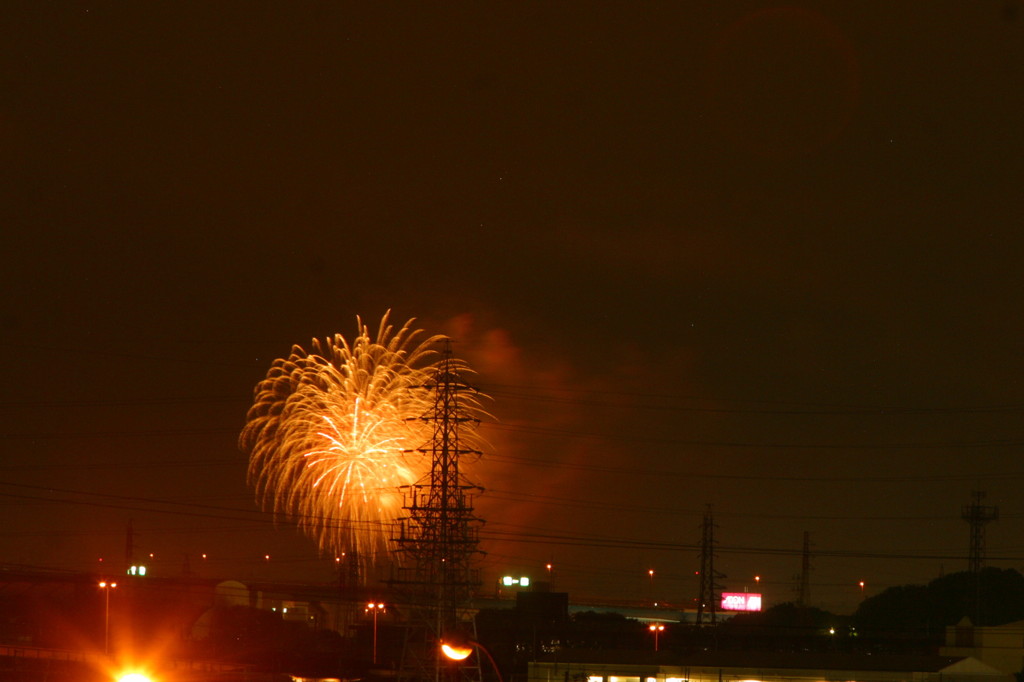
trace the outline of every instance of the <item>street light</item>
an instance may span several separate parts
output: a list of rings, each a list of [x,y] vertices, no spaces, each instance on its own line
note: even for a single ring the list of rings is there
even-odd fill
[[[477,641],[461,637],[457,635],[450,635],[439,642],[442,653],[448,658],[453,661],[462,661],[470,656],[474,647],[481,651],[489,661],[495,672],[498,682],[504,682],[501,672],[495,660],[489,650],[483,645]]]
[[[385,603],[369,602],[365,610],[367,612],[372,612],[373,616],[373,634],[372,657],[372,662],[375,666],[377,663],[378,614],[382,612],[385,608]]]
[[[104,580],[99,582],[98,586],[104,590],[105,598],[104,642],[104,648],[105,654],[109,654],[109,612],[110,594],[111,590],[117,587],[117,582],[109,582]]]
[[[665,630],[665,626],[659,623],[657,624],[650,624],[648,628],[654,635],[654,648],[655,652],[659,651],[659,634]]]

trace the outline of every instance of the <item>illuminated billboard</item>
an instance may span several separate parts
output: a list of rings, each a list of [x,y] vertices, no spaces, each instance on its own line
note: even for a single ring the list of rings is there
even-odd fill
[[[721,609],[727,611],[761,611],[762,595],[754,593],[722,593]]]

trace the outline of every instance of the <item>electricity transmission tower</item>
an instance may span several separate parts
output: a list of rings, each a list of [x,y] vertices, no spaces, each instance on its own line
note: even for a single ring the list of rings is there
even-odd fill
[[[473,568],[472,559],[478,553],[479,529],[483,522],[474,515],[472,495],[481,488],[468,482],[459,469],[462,456],[479,456],[480,452],[469,447],[462,428],[473,429],[478,423],[463,396],[472,390],[460,377],[465,365],[454,359],[447,341],[433,380],[422,388],[434,392],[433,408],[420,418],[432,426],[431,440],[415,451],[431,459],[430,475],[405,490],[405,516],[399,521],[397,543],[402,565],[398,577],[391,580],[392,586],[404,594],[411,610],[399,676],[402,680],[424,682],[457,679],[473,682],[481,680],[479,663],[454,667],[440,655],[439,640],[456,632],[473,638],[475,634],[469,606],[472,589],[480,584],[478,570]]]
[[[703,624],[706,616],[711,624],[716,623],[717,616],[718,598],[721,587],[716,580],[725,576],[715,570],[714,565],[714,530],[715,526],[712,505],[708,504],[703,517],[699,579],[699,593],[697,607],[697,624]]]
[[[987,493],[975,490],[972,494],[972,504],[962,506],[962,519],[968,522],[970,529],[969,560],[969,571],[975,575],[980,572],[984,564],[985,546],[985,525],[999,518],[998,506],[986,506],[982,503]]]
[[[982,505],[986,493],[981,491],[973,491],[971,504],[962,506],[962,518],[970,525],[969,564],[969,571],[971,579],[971,592],[967,598],[967,610],[972,615],[975,624],[980,625],[982,621],[981,572],[984,564],[985,546],[985,525],[998,518],[998,507]]]

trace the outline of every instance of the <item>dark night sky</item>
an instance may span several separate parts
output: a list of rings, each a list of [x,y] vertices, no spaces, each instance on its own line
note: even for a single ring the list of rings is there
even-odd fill
[[[428,3],[413,5],[350,3],[5,3],[1,10],[0,101],[3,395],[0,399],[0,562],[82,569],[121,556],[129,518],[159,571],[177,573],[187,553],[194,568],[212,575],[322,579],[331,569],[290,527],[272,528],[253,502],[236,442],[254,386],[274,359],[315,336],[354,332],[356,314],[373,321],[385,313],[455,337],[501,423],[484,427],[494,447],[473,472],[489,491],[482,499],[486,578],[554,563],[556,587],[577,594],[682,601],[694,595],[701,513],[713,503],[724,586],[742,591],[759,573],[768,603],[790,600],[805,530],[813,543],[811,599],[824,609],[852,610],[863,579],[871,592],[965,568],[969,533],[959,511],[981,489],[1002,514],[987,530],[990,564],[1024,568],[1022,324],[1024,17],[1018,0],[973,2],[821,3]]]

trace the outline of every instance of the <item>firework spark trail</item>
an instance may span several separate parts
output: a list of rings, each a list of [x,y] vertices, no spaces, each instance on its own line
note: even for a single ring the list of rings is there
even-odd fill
[[[370,563],[390,549],[390,531],[402,508],[401,486],[413,484],[429,473],[429,458],[406,454],[430,438],[430,425],[421,419],[433,404],[433,395],[420,387],[430,384],[440,355],[432,348],[444,337],[434,336],[417,341],[423,331],[411,329],[412,319],[395,333],[385,314],[374,340],[358,317],[358,335],[350,345],[341,335],[313,341],[310,353],[295,345],[289,357],[275,360],[265,379],[256,386],[254,399],[239,444],[250,456],[248,476],[265,508],[294,521],[317,542],[323,553],[357,552],[362,561]]]

